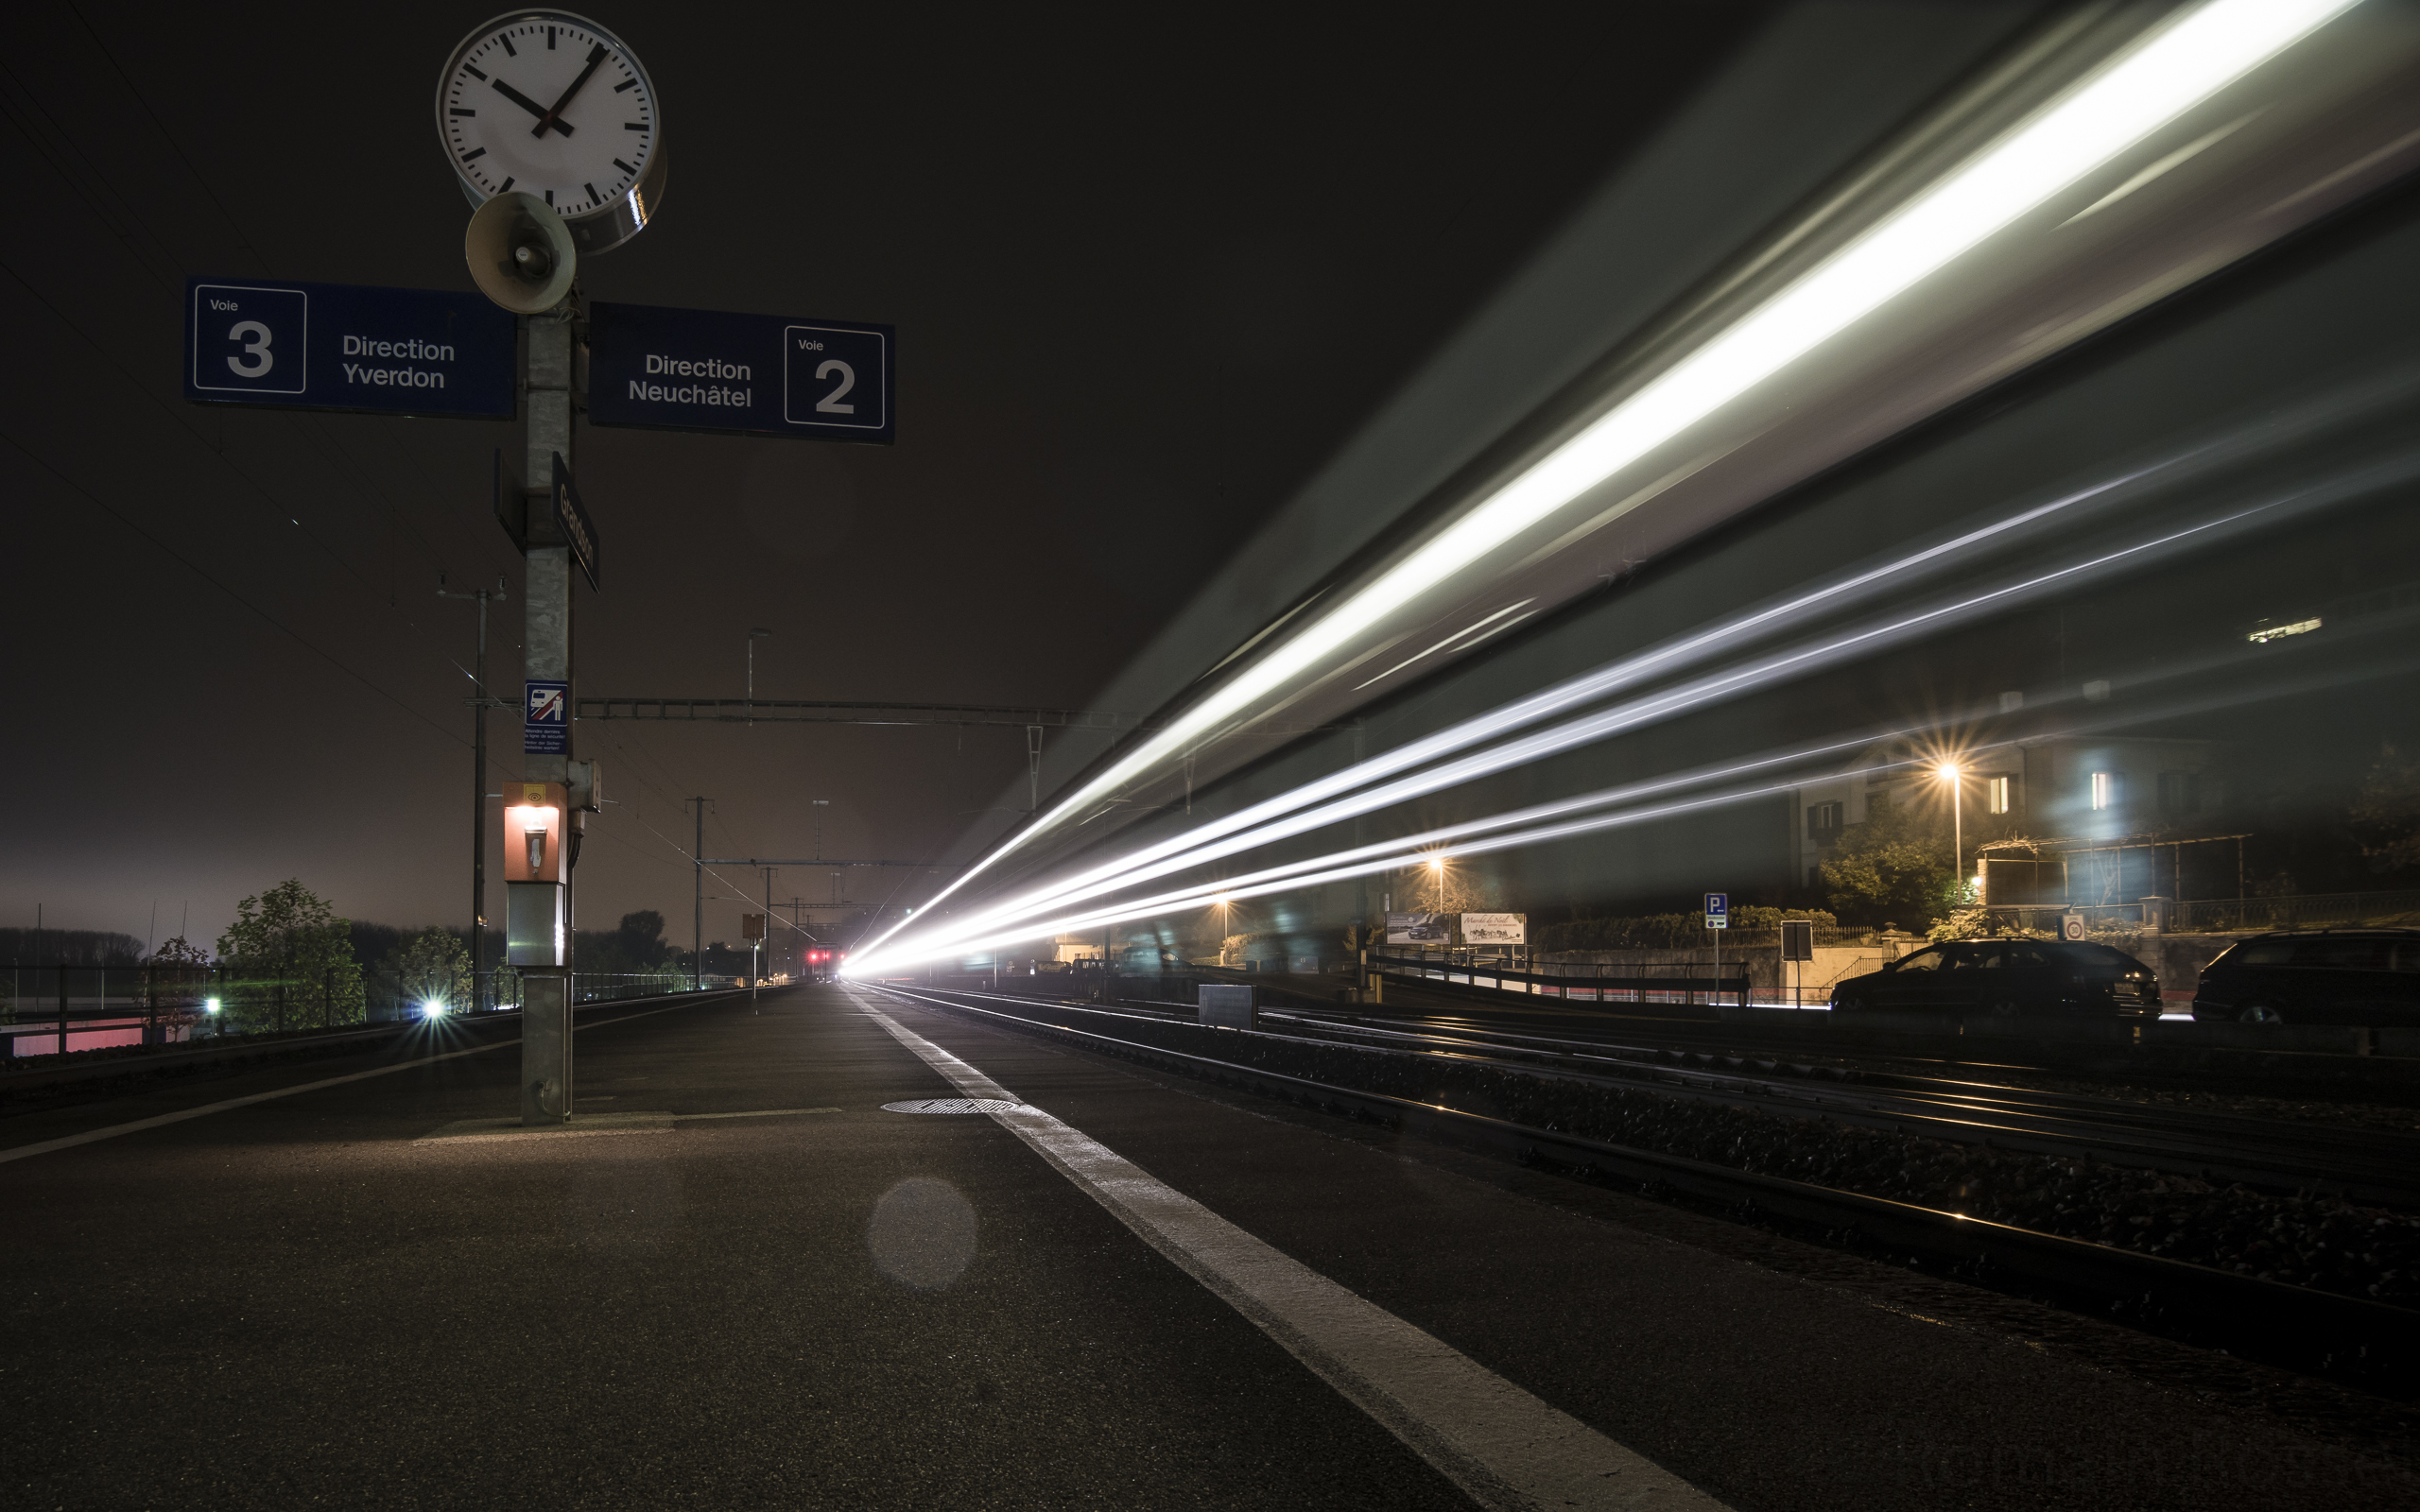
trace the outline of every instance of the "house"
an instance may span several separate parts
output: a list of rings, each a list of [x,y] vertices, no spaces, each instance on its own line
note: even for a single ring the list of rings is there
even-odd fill
[[[1961,752],[1956,788],[1962,807],[1968,875],[1975,875],[1978,848],[1996,835],[2015,834],[2055,841],[2058,853],[2098,851],[2133,839],[2139,850],[2146,837],[2203,833],[2221,823],[2226,801],[2217,765],[2220,745],[2214,741],[2128,736],[2052,735],[1983,745]],[[1850,829],[1893,805],[1944,806],[1954,785],[1939,772],[1943,758],[1894,741],[1869,747],[1837,776],[1796,788],[1791,804],[1792,875],[1810,887],[1821,887],[1821,867]],[[2132,866],[2095,884],[2095,894],[2133,885]],[[2012,902],[2061,902],[2030,885],[2031,896],[2007,898]],[[2003,891],[2017,881],[2013,871],[2002,878]],[[2163,885],[2142,887],[2142,892],[2169,892]],[[2143,882],[2166,881],[2146,869]]]

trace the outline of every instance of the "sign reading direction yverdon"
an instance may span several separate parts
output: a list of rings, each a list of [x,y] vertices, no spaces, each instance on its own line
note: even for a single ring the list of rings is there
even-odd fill
[[[588,419],[596,425],[739,432],[889,444],[894,439],[895,333],[891,327],[816,318],[749,315],[599,302],[591,306]]]
[[[189,402],[509,420],[515,415],[516,330],[513,317],[477,294],[332,284],[194,277],[187,285],[184,387]]]

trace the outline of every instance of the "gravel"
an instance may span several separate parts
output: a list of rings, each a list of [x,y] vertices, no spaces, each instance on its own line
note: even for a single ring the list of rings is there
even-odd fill
[[[1815,1118],[1798,1117],[1398,1051],[1276,1040],[1181,1024],[1130,1023],[1119,1038],[1280,1074],[1413,1100],[1603,1142],[1912,1204],[2342,1294],[2420,1306],[2420,1213],[2111,1166],[2091,1160],[2002,1151]]]

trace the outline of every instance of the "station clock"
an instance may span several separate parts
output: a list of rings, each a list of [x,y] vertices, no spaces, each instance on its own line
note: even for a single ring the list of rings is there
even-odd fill
[[[541,198],[563,218],[579,253],[601,252],[630,238],[654,215],[666,179],[660,101],[643,63],[619,39],[593,20],[567,11],[537,10],[502,14],[468,35],[455,50],[440,79],[435,111],[441,139],[467,196],[475,206],[500,193],[519,192]]]

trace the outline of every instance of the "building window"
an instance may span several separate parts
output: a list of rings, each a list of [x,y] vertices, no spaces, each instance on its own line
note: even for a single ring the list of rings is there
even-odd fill
[[[1807,838],[1819,844],[1831,844],[1837,840],[1843,826],[1844,804],[1839,801],[1807,804],[1806,812]]]
[[[2181,771],[2166,771],[2158,775],[2158,803],[2163,816],[2181,816],[2198,813],[2201,807],[2201,785],[2199,773]]]
[[[2090,779],[2090,806],[2095,811],[2107,811],[2117,808],[2122,800],[2122,774],[2102,771],[2092,773]]]
[[[2013,779],[2005,774],[1987,777],[1985,783],[1986,797],[1986,811],[1991,814],[2000,815],[2012,812]]]

